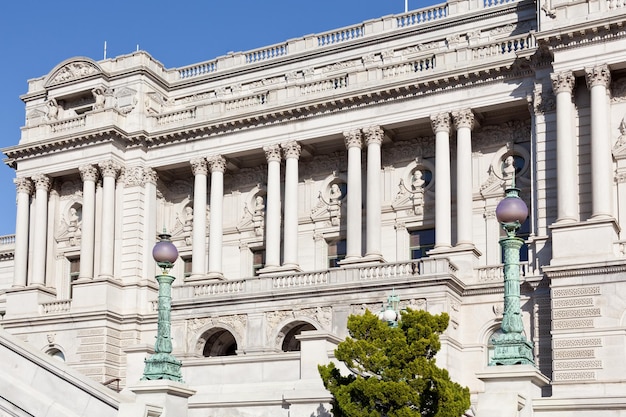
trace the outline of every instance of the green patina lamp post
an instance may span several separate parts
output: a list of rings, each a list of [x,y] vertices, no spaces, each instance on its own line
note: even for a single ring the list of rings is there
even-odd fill
[[[398,321],[400,318],[399,306],[400,300],[399,296],[392,291],[392,294],[388,296],[387,305],[385,309],[379,312],[378,317],[379,319],[387,322],[390,327],[398,327]]]
[[[519,196],[519,190],[513,186],[507,189],[505,198],[499,203],[496,209],[496,216],[506,233],[505,237],[501,238],[499,242],[502,248],[504,260],[504,311],[501,327],[502,333],[491,339],[494,347],[494,357],[489,361],[489,366],[496,365],[534,364],[532,343],[526,339],[523,333],[523,326],[520,301],[520,249],[524,243],[523,239],[516,237],[516,233],[528,215],[528,209],[525,203]]]
[[[145,360],[145,366],[142,380],[169,380],[182,382],[181,366],[182,362],[177,359],[171,354],[172,350],[171,331],[171,284],[176,278],[168,274],[169,271],[178,257],[178,251],[174,245],[169,239],[171,235],[164,233],[159,235],[160,240],[153,249],[153,257],[163,273],[155,277],[159,284],[158,297],[158,312],[157,335],[155,346],[155,353]]]

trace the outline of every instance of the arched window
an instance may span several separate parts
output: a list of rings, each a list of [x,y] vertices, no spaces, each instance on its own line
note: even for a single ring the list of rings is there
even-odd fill
[[[300,341],[295,337],[303,331],[317,330],[312,324],[305,322],[297,322],[287,326],[282,330],[285,335],[282,345],[282,351],[287,352],[300,351]]]
[[[63,353],[63,352],[56,348],[52,348],[47,351],[46,354],[62,362],[65,362],[65,357]]]
[[[207,334],[206,342],[203,349],[203,357],[232,356],[237,354],[237,342],[233,335],[227,329],[217,328],[219,329],[214,329]]]

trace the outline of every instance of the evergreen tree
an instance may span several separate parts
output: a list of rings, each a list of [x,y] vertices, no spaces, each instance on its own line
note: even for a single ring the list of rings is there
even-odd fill
[[[348,320],[349,337],[336,348],[335,357],[344,363],[352,373],[344,377],[333,363],[319,366],[319,371],[325,386],[333,396],[333,413],[335,417],[460,417],[470,406],[469,390],[450,380],[448,372],[437,367],[434,356],[440,348],[439,335],[448,327],[449,317],[446,313],[432,315],[425,311],[407,309],[402,315],[397,327],[392,327],[367,310],[363,316],[351,315]]]

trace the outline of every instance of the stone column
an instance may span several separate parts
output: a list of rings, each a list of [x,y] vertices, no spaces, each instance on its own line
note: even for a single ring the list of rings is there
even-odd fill
[[[222,263],[223,220],[223,210],[224,174],[226,167],[226,161],[224,157],[220,155],[215,155],[207,159],[211,175],[210,204],[211,216],[210,214],[209,245],[209,275],[213,277],[223,278]]]
[[[157,186],[158,176],[156,171],[150,167],[143,167],[143,180],[145,188],[144,215],[143,240],[144,242],[143,257],[142,278],[147,280],[155,275],[155,263],[152,255],[152,251],[157,241],[157,221],[156,217],[157,205]]]
[[[453,112],[453,119],[457,135],[457,246],[473,246],[473,230],[472,226],[473,208],[472,163],[472,154],[471,132],[474,122],[474,115],[471,109],[464,109],[459,111]]]
[[[49,177],[39,173],[32,178],[35,184],[35,213],[33,247],[33,263],[32,284],[45,285],[46,263],[47,237],[48,199],[48,194],[50,187],[51,181]]]
[[[610,137],[608,130],[608,116],[609,112],[607,92],[611,79],[611,74],[607,64],[585,69],[587,86],[590,90],[591,100],[591,169],[592,197],[592,219],[608,219],[613,218],[613,164]]]
[[[299,270],[298,257],[298,179],[299,175],[298,166],[301,147],[296,141],[290,141],[282,145],[283,151],[286,163],[285,174],[284,230],[284,237],[283,241],[284,249],[284,257],[283,266]]]
[[[263,148],[265,152],[268,163],[267,192],[265,230],[266,234],[265,238],[266,248],[266,262],[264,268],[276,268],[280,266],[280,240],[281,206],[280,183],[280,162],[281,160],[280,147],[277,143]]]
[[[205,158],[195,158],[190,161],[194,178],[193,207],[194,212],[192,230],[192,270],[189,279],[199,279],[204,277],[206,273],[206,252],[205,247],[206,225],[207,187],[208,166]]]
[[[359,129],[346,132],[344,132],[345,144],[348,151],[347,217],[346,256],[345,261],[361,259],[362,251],[361,243],[362,239],[362,187],[361,183],[362,179],[361,160],[362,134]]]
[[[98,176],[98,171],[96,167],[92,165],[84,165],[79,168],[80,174],[83,181],[82,223],[81,232],[80,263],[79,279],[93,279],[94,273],[95,232],[95,213],[96,205],[95,203],[96,183]]]
[[[367,182],[366,205],[366,257],[376,258],[382,261],[381,240],[381,202],[382,198],[381,191],[381,146],[384,134],[383,129],[378,126],[373,126],[363,130],[367,147]]]
[[[27,282],[28,262],[29,230],[30,202],[30,197],[33,187],[31,180],[27,178],[15,178],[14,181],[17,191],[16,233],[15,238],[14,272],[13,287],[25,287]]]
[[[449,143],[450,121],[450,115],[447,113],[441,113],[431,117],[432,128],[436,136],[435,153],[435,209],[435,249],[447,248],[451,247],[451,219],[450,152]]]
[[[103,182],[101,232],[100,272],[99,278],[113,278],[115,230],[115,194],[116,178],[120,170],[120,166],[115,162],[110,160],[101,162],[99,164]]]
[[[554,93],[556,94],[556,105],[557,115],[556,126],[557,130],[556,134],[557,182],[557,222],[574,222],[578,220],[577,202],[578,188],[578,181],[576,173],[576,166],[574,136],[572,130],[572,112],[573,108],[572,95],[575,79],[571,71],[551,75]]]

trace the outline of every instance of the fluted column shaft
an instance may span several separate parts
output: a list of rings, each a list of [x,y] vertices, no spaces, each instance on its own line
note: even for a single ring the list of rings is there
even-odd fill
[[[100,272],[98,277],[105,278],[113,278],[114,256],[115,209],[115,188],[117,175],[119,174],[120,166],[113,161],[103,161],[99,165],[103,181],[101,232]]]
[[[474,115],[471,109],[464,109],[453,113],[453,118],[455,127],[457,134],[457,245],[473,245],[472,221],[473,213],[472,156],[471,132],[474,122]]]
[[[33,185],[30,179],[26,178],[17,178],[14,180],[17,191],[16,233],[15,238],[14,273],[13,287],[22,287],[26,286],[27,281],[28,263],[29,228],[30,206],[30,196],[32,192]]]
[[[284,155],[286,163],[285,174],[285,191],[284,214],[284,237],[283,241],[284,249],[284,258],[283,265],[298,268],[298,181],[299,171],[298,167],[301,148],[299,144],[295,141],[291,141],[282,145]]]
[[[373,126],[363,130],[367,149],[367,182],[366,205],[366,256],[377,257],[382,257],[381,244],[381,146],[384,134],[383,129],[377,126]]]
[[[33,253],[33,263],[32,284],[38,284],[45,285],[46,261],[47,239],[48,198],[48,194],[51,182],[49,177],[42,174],[37,174],[33,179],[35,186],[35,208]]]
[[[591,100],[591,162],[592,200],[592,218],[613,218],[613,211],[612,186],[613,182],[612,173],[612,156],[608,130],[608,105],[607,90],[611,80],[611,75],[607,64],[585,69],[587,85],[590,90]]]
[[[210,214],[209,245],[209,275],[223,276],[222,265],[223,220],[223,212],[224,174],[226,167],[226,161],[224,157],[220,155],[215,155],[207,159],[211,176],[210,202],[211,216]]]
[[[81,230],[80,263],[79,279],[92,279],[94,275],[95,230],[95,215],[96,205],[95,201],[96,189],[96,183],[98,176],[98,171],[96,167],[91,165],[86,165],[79,168],[80,174],[83,181],[82,223]]]
[[[280,266],[280,234],[281,212],[280,177],[280,164],[281,160],[280,147],[277,143],[273,145],[265,146],[264,149],[268,164],[267,189],[265,241],[266,241],[266,254],[265,267],[275,268]]]
[[[205,247],[206,225],[207,189],[208,166],[205,158],[197,158],[190,161],[194,178],[193,212],[192,249],[192,271],[189,279],[198,279],[204,276],[206,272],[206,251]]]
[[[145,188],[144,217],[144,232],[143,269],[142,267],[143,274],[141,278],[148,279],[154,276],[154,268],[155,264],[152,255],[152,251],[156,243],[157,229],[157,220],[156,216],[157,208],[157,184],[158,176],[156,171],[149,167],[144,167],[143,171],[143,181]]]
[[[435,216],[435,249],[440,248],[449,248],[451,245],[451,187],[449,135],[450,129],[450,115],[447,113],[442,113],[431,117],[432,128],[435,134],[435,207],[436,211]]]
[[[553,89],[556,95],[556,105],[557,115],[556,126],[557,130],[556,134],[557,184],[557,222],[572,222],[578,220],[577,202],[578,182],[576,174],[575,145],[572,129],[572,93],[575,83],[575,79],[571,71],[552,75]]]
[[[360,130],[352,130],[354,131],[344,132],[345,142],[348,154],[347,195],[347,225],[346,248],[346,261],[360,258],[362,254],[362,176],[361,162],[362,134]]]

